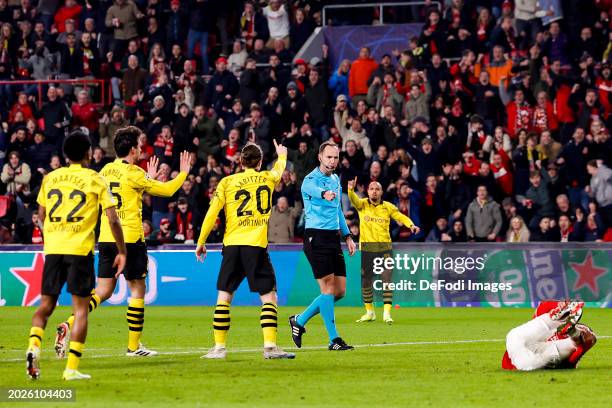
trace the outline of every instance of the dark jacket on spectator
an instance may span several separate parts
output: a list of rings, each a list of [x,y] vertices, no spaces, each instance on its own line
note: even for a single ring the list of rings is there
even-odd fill
[[[56,145],[60,150],[62,146],[64,135],[64,129],[69,125],[71,117],[71,113],[70,109],[64,101],[59,98],[52,102],[50,101],[43,105],[42,111],[44,122],[46,139],[48,143]],[[54,125],[58,123],[62,124],[59,128]]]
[[[218,155],[221,150],[220,143],[223,137],[223,132],[216,120],[216,117],[211,118],[206,115],[200,119],[194,128],[194,137],[199,138],[198,157],[203,160],[207,160],[207,156],[210,154],[214,155]]]
[[[215,18],[212,0],[189,0],[189,29],[201,32],[209,32],[213,30]]]
[[[261,87],[260,78],[258,73],[255,69],[243,70],[240,78],[239,93],[240,100],[243,107],[248,110],[251,104],[255,102],[258,102],[261,91]]]
[[[124,71],[123,80],[123,92],[124,100],[127,101],[131,100],[132,96],[136,94],[139,89],[145,91],[145,83],[148,76],[148,72],[140,67],[134,70],[129,68]]]
[[[223,106],[229,106],[234,98],[238,93],[240,87],[235,75],[228,70],[222,72],[216,71],[215,72],[206,88],[205,95],[205,105],[208,107],[213,107],[218,113]],[[221,86],[222,90],[218,91],[216,86]],[[230,95],[230,99],[226,98],[226,95]]]
[[[63,45],[60,52],[60,58],[61,64],[60,69],[60,73],[64,74],[69,75],[71,79],[84,76],[83,69],[83,52],[80,48],[76,47],[74,48],[72,53],[67,45]]]
[[[326,85],[326,79],[325,81],[321,78],[314,87],[307,84],[304,97],[310,117],[310,123],[317,127],[325,123],[327,118],[328,112],[330,108],[329,106],[328,93]]]
[[[568,181],[570,187],[581,187],[586,185],[588,175],[586,169],[586,163],[591,159],[591,152],[590,143],[585,138],[581,143],[576,144],[575,140],[570,140],[563,148],[559,156],[565,160],[564,167],[567,171]]]

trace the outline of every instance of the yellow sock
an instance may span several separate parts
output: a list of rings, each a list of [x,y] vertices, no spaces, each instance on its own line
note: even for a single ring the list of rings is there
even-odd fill
[[[368,312],[374,312],[374,308],[373,303],[364,303],[364,305],[367,313]]]
[[[218,348],[226,346],[226,342],[227,336],[230,326],[230,304],[227,302],[218,302],[215,309],[214,313],[213,324],[213,329],[215,345]]]
[[[67,369],[77,370],[78,368],[83,349],[84,349],[84,344],[79,342],[74,341],[70,341],[69,346],[69,350],[66,368]]]
[[[92,296],[90,300],[88,309],[90,314],[93,310],[94,310],[100,305],[101,301],[99,296],[95,294],[95,291],[92,291]],[[71,330],[72,329],[74,322],[75,318],[72,314],[66,321],[66,322]]]
[[[131,298],[128,303],[127,315],[128,329],[129,329],[128,336],[128,350],[133,351],[137,350],[139,348],[144,322],[144,308],[145,304],[144,299],[137,299]]]
[[[385,303],[384,306],[384,313],[386,313],[390,314],[392,308],[392,304]]]
[[[75,317],[73,313],[66,321],[66,322],[70,329],[72,329],[74,323]]]
[[[44,333],[44,329],[39,327],[31,327],[29,337],[29,342],[28,349],[31,349],[35,347],[40,349],[41,347],[42,338]]]
[[[263,333],[264,343],[264,347],[275,347],[277,338],[277,306],[273,303],[263,303],[260,316],[260,321]]]

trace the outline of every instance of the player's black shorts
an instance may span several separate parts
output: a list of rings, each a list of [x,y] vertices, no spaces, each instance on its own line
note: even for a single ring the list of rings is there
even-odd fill
[[[146,245],[143,241],[133,243],[126,243],[127,252],[125,269],[123,274],[126,280],[137,280],[146,278],[148,271],[148,258]],[[98,243],[99,256],[98,261],[98,277],[103,278],[114,278],[117,271],[113,266],[114,261],[118,251],[115,243],[105,243]]]
[[[362,274],[370,275],[374,273],[375,269],[376,269],[378,275],[389,270],[384,267],[384,259],[388,258],[392,256],[391,251],[364,251],[362,247],[361,254],[361,264]]]
[[[328,230],[306,229],[304,233],[304,252],[312,268],[315,279],[320,279],[331,274],[338,276],[346,276],[346,268],[343,254],[341,246],[341,238],[338,231]]]
[[[55,296],[59,295],[65,283],[67,283],[67,291],[73,295],[85,297],[90,296],[95,284],[94,256],[91,254],[83,256],[75,255],[49,254],[45,256],[41,294],[46,295]]]
[[[263,295],[276,290],[276,282],[274,270],[272,265],[266,248],[254,246],[240,245],[224,246],[222,250],[222,262],[217,283],[217,290],[234,293],[246,276],[251,292],[256,292]]]

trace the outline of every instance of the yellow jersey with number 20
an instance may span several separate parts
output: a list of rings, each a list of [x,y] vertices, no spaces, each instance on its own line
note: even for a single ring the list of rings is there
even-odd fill
[[[224,209],[226,221],[226,228],[223,241],[224,246],[244,245],[261,247],[266,248],[268,244],[267,236],[269,219],[271,214],[272,204],[272,195],[276,184],[280,179],[286,165],[287,155],[280,155],[271,171],[257,171],[253,169],[247,169],[243,172],[227,176],[220,181],[216,189],[208,211],[205,217],[198,241],[199,246],[204,244],[212,228],[221,209]]]

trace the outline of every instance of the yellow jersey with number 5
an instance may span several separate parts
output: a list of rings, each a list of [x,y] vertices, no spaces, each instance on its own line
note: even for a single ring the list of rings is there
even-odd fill
[[[275,186],[281,178],[286,165],[287,155],[280,155],[271,171],[258,171],[254,169],[247,169],[243,172],[227,176],[220,181],[216,189],[208,211],[205,217],[197,244],[204,244],[212,228],[221,209],[225,209],[226,227],[223,242],[225,246],[243,245],[250,246],[267,247],[268,224],[272,208],[272,196]]]
[[[174,179],[167,182],[162,182],[150,178],[143,169],[120,159],[115,160],[104,166],[100,173],[108,183],[113,199],[115,203],[126,243],[132,243],[144,241],[144,233],[142,223],[142,196],[144,192],[155,196],[170,197],[176,193],[187,177],[187,173],[182,172]],[[101,221],[99,242],[115,242],[109,226],[107,217],[103,212]]]
[[[94,231],[98,217],[99,206],[103,211],[114,206],[108,187],[105,181],[98,173],[79,164],[72,165],[54,170],[44,177],[37,199],[38,204],[45,207],[45,218],[43,231],[44,237],[44,254],[78,255],[82,256],[87,255],[93,251],[95,244],[95,236]]]

